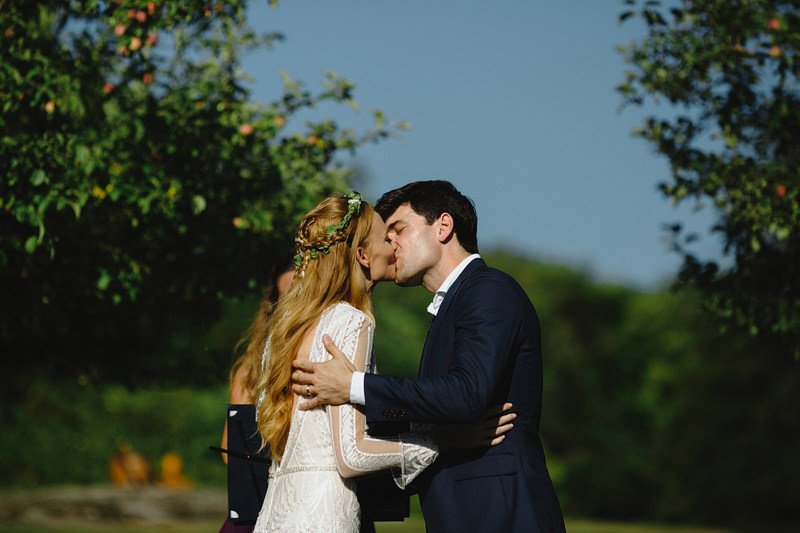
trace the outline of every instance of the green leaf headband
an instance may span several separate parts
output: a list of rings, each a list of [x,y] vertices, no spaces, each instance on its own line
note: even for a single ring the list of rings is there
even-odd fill
[[[355,191],[352,191],[344,196],[347,200],[348,203],[346,212],[341,221],[338,225],[332,225],[327,228],[326,233],[330,235],[338,231],[344,230],[349,223],[353,215],[358,214],[360,211],[362,200],[361,194]]]
[[[326,230],[326,235],[332,235],[338,232],[342,232],[346,228],[353,216],[359,214],[362,203],[362,197],[360,193],[356,191],[352,191],[343,196],[347,201],[347,209],[345,214],[339,224],[329,226]],[[328,244],[316,246],[309,246],[307,249],[311,259],[316,259],[318,252],[329,253],[331,245],[345,240],[343,237]],[[303,262],[304,251],[294,256],[293,259],[296,267],[300,268]]]

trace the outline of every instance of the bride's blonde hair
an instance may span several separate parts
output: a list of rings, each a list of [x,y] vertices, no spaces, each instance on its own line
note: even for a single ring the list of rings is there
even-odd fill
[[[326,197],[300,221],[296,237],[299,266],[289,291],[281,298],[272,315],[268,368],[261,375],[257,388],[257,398],[263,392],[263,398],[258,407],[258,429],[265,445],[269,445],[273,460],[279,461],[283,454],[289,432],[294,400],[291,384],[292,361],[296,357],[305,334],[313,327],[326,309],[339,302],[346,302],[372,317],[371,301],[366,285],[366,280],[357,261],[357,249],[366,245],[366,240],[370,232],[374,210],[365,202],[360,202],[360,208],[345,227],[328,233],[329,228],[339,226],[348,210],[348,198],[341,196]]]

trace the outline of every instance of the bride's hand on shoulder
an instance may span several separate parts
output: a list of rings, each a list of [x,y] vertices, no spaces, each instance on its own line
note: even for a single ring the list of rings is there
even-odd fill
[[[513,428],[513,420],[518,416],[509,410],[513,407],[511,403],[506,403],[489,409],[473,424],[447,424],[439,426],[434,429],[433,434],[441,452],[451,448],[478,448],[498,445],[506,438],[505,434]]]

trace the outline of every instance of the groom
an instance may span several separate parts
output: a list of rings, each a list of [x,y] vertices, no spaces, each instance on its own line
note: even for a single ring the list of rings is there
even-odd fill
[[[396,259],[396,283],[402,286],[424,285],[434,296],[427,312],[434,316],[422,354],[418,379],[358,373],[328,338],[326,346],[334,359],[320,364],[297,362],[293,376],[295,393],[315,396],[303,408],[350,402],[364,406],[368,424],[404,421],[423,423],[474,422],[489,407],[510,401],[517,416],[513,428],[500,445],[482,449],[452,449],[444,452],[419,478],[420,499],[427,530],[434,532],[488,531],[564,532],[563,516],[546,467],[545,457],[538,434],[541,414],[542,372],[539,320],[529,298],[513,278],[487,266],[477,253],[477,216],[473,203],[447,181],[414,182],[384,194],[374,208],[385,219]]]

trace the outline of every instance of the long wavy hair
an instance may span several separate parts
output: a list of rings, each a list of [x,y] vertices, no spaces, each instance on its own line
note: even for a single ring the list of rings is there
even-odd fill
[[[236,374],[241,368],[244,373],[243,384],[252,404],[257,398],[256,391],[261,371],[261,362],[263,351],[269,332],[269,324],[273,310],[280,295],[278,291],[278,280],[285,273],[295,268],[291,254],[286,250],[279,254],[270,272],[268,283],[264,290],[256,312],[251,323],[242,338],[236,344],[234,352],[240,354],[231,367],[229,374],[230,387],[233,387]]]
[[[296,237],[297,251],[302,260],[289,291],[279,301],[273,314],[270,326],[270,352],[268,366],[258,383],[258,395],[263,397],[258,406],[258,426],[264,445],[269,445],[273,460],[280,461],[287,441],[294,404],[294,395],[291,388],[292,362],[297,355],[305,335],[313,328],[324,311],[336,303],[346,302],[372,317],[371,299],[366,287],[366,280],[357,261],[356,249],[367,245],[366,240],[370,232],[374,211],[368,203],[362,201],[360,210],[341,231],[328,234],[326,229],[341,223],[349,203],[342,195],[325,198],[300,221]],[[327,246],[328,253],[319,250]]]

